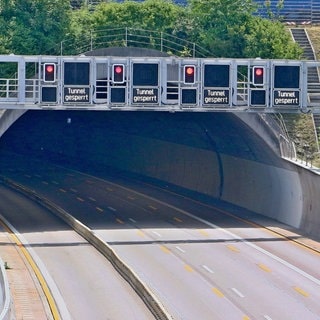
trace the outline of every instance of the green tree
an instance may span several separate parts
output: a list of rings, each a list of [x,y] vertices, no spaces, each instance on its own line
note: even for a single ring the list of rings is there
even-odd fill
[[[96,6],[93,11],[91,7],[84,7],[80,10],[74,11],[72,14],[70,35],[73,39],[71,42],[76,45],[71,48],[71,46],[65,48],[69,51],[81,47],[86,43],[90,43],[91,39],[96,44],[106,42],[110,45],[117,45],[124,39],[123,30],[129,28],[141,29],[150,31],[149,39],[137,39],[136,44],[137,46],[139,41],[152,42],[157,35],[155,33],[163,32],[184,38],[189,38],[185,28],[186,26],[185,22],[186,12],[185,8],[177,5],[170,0],[147,0],[141,3],[134,1],[126,1],[122,3],[114,2],[103,2]],[[121,29],[119,35],[117,29]]]
[[[200,41],[200,44],[210,50],[215,56],[224,57],[241,57],[245,39],[244,36],[247,30],[247,22],[251,17],[255,9],[255,7],[251,0],[243,0],[239,1],[229,0],[189,0],[190,17],[194,24],[194,40]]]
[[[302,52],[303,52],[299,45],[292,41],[289,31],[287,31],[284,25],[277,21],[273,21],[256,17],[251,19],[244,37],[245,41],[245,47],[243,51],[243,55],[249,57],[258,57],[266,59],[296,59],[301,58]]]
[[[299,46],[294,43],[283,25],[279,22],[261,18],[253,15],[257,7],[251,0],[236,1],[232,0],[189,0],[190,6],[190,14],[195,24],[194,29],[193,39],[200,41],[200,44],[212,52],[216,56],[221,57],[244,58],[253,58],[257,57],[266,58],[299,58],[301,54]]]
[[[11,52],[17,54],[36,54],[53,53],[51,50],[58,47],[58,45],[68,31],[70,6],[69,2],[64,0],[17,0],[13,1],[7,0],[0,0],[0,19],[1,41],[2,45],[0,49],[2,53],[6,53]]]

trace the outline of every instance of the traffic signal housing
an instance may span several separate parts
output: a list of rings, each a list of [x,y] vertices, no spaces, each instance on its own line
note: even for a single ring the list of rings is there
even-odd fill
[[[184,84],[193,84],[195,83],[195,79],[196,67],[193,65],[185,65],[184,68]]]
[[[125,66],[122,64],[114,64],[112,70],[112,82],[114,83],[118,83],[118,84],[126,82],[125,81]]]
[[[52,83],[56,81],[56,64],[54,63],[46,63],[44,64],[43,73],[43,81],[47,83]]]
[[[252,79],[253,85],[259,86],[263,86],[265,82],[265,68],[262,66],[254,66],[252,70]]]

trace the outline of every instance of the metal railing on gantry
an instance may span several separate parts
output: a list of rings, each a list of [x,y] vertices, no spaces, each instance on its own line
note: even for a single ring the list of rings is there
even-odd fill
[[[320,113],[320,90],[318,86],[310,82],[308,74],[320,66],[320,62],[314,61],[245,59],[188,58],[166,57],[62,56],[21,56],[9,55],[0,57],[0,109],[72,109],[109,110],[189,111],[203,112],[224,111],[236,112],[240,111],[253,112],[287,112],[294,113],[305,112]]]

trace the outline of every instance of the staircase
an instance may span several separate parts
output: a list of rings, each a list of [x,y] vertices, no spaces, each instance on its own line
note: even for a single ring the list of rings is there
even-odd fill
[[[316,60],[315,52],[311,43],[308,35],[306,29],[302,28],[291,28],[290,30],[294,41],[298,43],[303,50],[303,58],[310,60]],[[314,91],[320,90],[319,71],[317,67],[313,67],[308,69],[308,91],[316,90]],[[313,119],[315,130],[316,130],[317,140],[320,135],[320,115],[313,115]],[[314,97],[314,99],[319,99],[318,97]]]

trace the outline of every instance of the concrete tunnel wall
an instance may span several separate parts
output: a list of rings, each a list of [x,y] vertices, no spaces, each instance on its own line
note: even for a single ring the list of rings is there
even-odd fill
[[[221,200],[235,205],[273,218],[303,230],[314,236],[318,236],[320,228],[320,181],[318,176],[279,157],[276,151],[277,147],[272,135],[255,125],[255,115],[243,117],[228,113],[183,113],[139,112],[29,111],[15,123],[0,140],[0,151],[8,150],[39,158],[78,166],[85,170],[102,172],[106,169],[119,170],[150,178],[156,181],[176,186],[193,194]],[[15,119],[12,115],[3,119]]]

